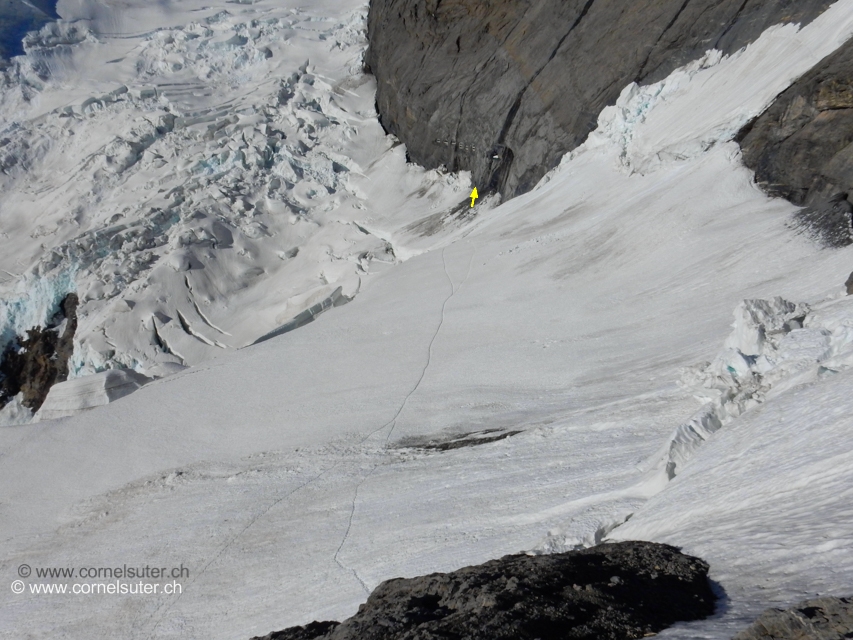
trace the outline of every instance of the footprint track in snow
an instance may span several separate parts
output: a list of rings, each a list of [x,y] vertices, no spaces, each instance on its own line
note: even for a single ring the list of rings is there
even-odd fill
[[[274,509],[299,492],[305,489],[340,466],[344,459],[339,459],[333,464],[298,487],[275,499],[254,516],[211,557],[177,596],[170,601],[164,601],[140,626],[145,627],[160,613],[158,620],[146,636],[146,640],[155,638],[158,627],[165,618],[165,614],[176,606],[183,594],[189,590],[214,563],[218,560],[251,528]],[[432,349],[445,321],[447,304],[461,289],[470,275],[476,250],[472,250],[466,273],[459,285],[455,285],[447,267],[445,252],[448,247],[444,247],[441,254],[443,270],[450,286],[450,292],[442,303],[440,321],[430,341],[428,348],[427,361],[415,385],[406,396],[392,419],[360,440],[359,444],[363,445],[373,436],[386,428],[391,427],[385,441],[386,448],[396,421],[402,413],[408,401],[417,390],[424,379],[432,359]],[[365,593],[369,595],[370,589],[354,567],[346,565],[341,559],[341,553],[350,537],[354,524],[357,508],[359,491],[376,470],[393,462],[388,461],[374,464],[355,486],[353,497],[345,531],[341,541],[334,554],[333,560],[340,569],[352,575]]]
[[[424,379],[432,361],[433,346],[440,333],[445,321],[447,304],[461,289],[470,275],[474,257],[476,250],[472,250],[466,274],[458,286],[454,285],[453,280],[447,268],[446,255],[447,247],[443,247],[441,253],[443,270],[450,286],[450,294],[442,301],[440,321],[429,343],[427,356],[427,360],[419,377],[412,389],[404,398],[398,410],[390,421],[371,433],[363,439],[362,443],[367,441],[374,435],[385,429],[390,427],[385,439],[385,447],[387,448],[398,419],[404,410],[409,400],[420,386]],[[351,533],[357,508],[358,494],[361,488],[380,466],[386,466],[389,462],[375,464],[370,470],[356,485],[347,526],[343,538],[334,555],[334,561],[343,570],[351,573],[359,583],[366,594],[370,595],[370,590],[355,568],[344,564],[340,558],[341,553],[349,538]]]

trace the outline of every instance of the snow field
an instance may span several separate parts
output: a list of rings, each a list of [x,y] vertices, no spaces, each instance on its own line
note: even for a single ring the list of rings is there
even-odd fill
[[[438,209],[357,223],[370,234],[407,253],[403,264],[376,269],[352,302],[329,311],[307,326],[147,385],[127,398],[77,417],[0,430],[0,531],[4,544],[0,575],[13,575],[16,566],[112,565],[127,562],[190,566],[191,574],[180,597],[115,600],[1,595],[0,635],[19,638],[21,628],[35,635],[219,638],[247,637],[315,619],[341,619],[351,614],[380,580],[456,568],[511,552],[560,550],[615,537],[666,541],[707,559],[729,597],[714,620],[678,626],[661,634],[673,638],[727,638],[765,607],[850,588],[849,491],[848,331],[853,312],[841,293],[853,250],[823,251],[785,226],[794,208],[759,192],[727,136],[744,117],[727,94],[764,96],[749,108],[758,111],[795,75],[805,50],[818,58],[836,47],[853,26],[853,3],[843,0],[807,29],[773,29],[743,53],[724,60],[710,56],[689,73],[676,73],[642,117],[628,121],[635,90],[602,116],[600,130],[531,193],[461,221]],[[405,151],[375,143],[360,147],[358,193],[370,206],[399,207],[416,188],[391,171]],[[665,459],[675,432],[708,402],[745,392],[743,405],[726,401],[726,424],[676,461],[670,482]],[[710,85],[720,97],[698,112],[692,96]],[[501,440],[442,450],[439,445],[505,435]],[[756,76],[749,72],[760,52],[773,62]],[[631,156],[623,133],[650,146]],[[746,303],[778,297],[806,306]],[[657,110],[667,113],[671,129],[655,126]],[[654,147],[679,150],[652,161]]]

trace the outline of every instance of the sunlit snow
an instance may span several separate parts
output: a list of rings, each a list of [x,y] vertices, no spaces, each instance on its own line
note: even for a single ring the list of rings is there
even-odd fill
[[[449,570],[512,552],[562,550],[619,537],[666,541],[706,559],[726,598],[712,620],[674,626],[660,637],[728,639],[765,608],[819,595],[850,595],[853,523],[850,516],[853,311],[842,286],[853,265],[853,249],[822,250],[788,226],[794,207],[759,191],[730,137],[792,81],[853,34],[853,0],[842,0],[806,28],[774,27],[747,49],[726,59],[712,53],[651,88],[626,87],[618,104],[603,111],[597,131],[531,192],[498,206],[494,199],[468,212],[469,179],[406,165],[404,147],[383,136],[372,107],[372,82],[359,71],[365,6],[327,2],[300,9],[282,2],[157,4],[128,3],[126,12],[79,0],[60,5],[60,14],[91,16],[90,35],[53,59],[53,74],[28,102],[7,94],[9,109],[18,104],[26,167],[7,170],[2,196],[5,270],[20,275],[76,266],[88,309],[80,346],[80,373],[132,360],[155,375],[159,364],[201,363],[78,416],[0,429],[0,574],[11,583],[19,566],[185,565],[191,569],[179,597],[0,595],[0,633],[5,637],[244,638],[312,620],[346,618],[382,579]],[[236,351],[332,296],[339,286],[350,302],[327,309],[310,324]],[[184,123],[159,139],[139,118],[167,109]],[[177,357],[154,350],[154,327]],[[285,133],[284,145],[265,156],[275,129]],[[138,155],[134,145],[157,137]]]
[[[67,21],[53,22],[26,40],[29,56],[16,59],[0,99],[2,236],[6,241],[0,264],[3,298],[34,283],[57,281],[72,273],[82,303],[72,376],[124,366],[155,377],[250,344],[340,289],[341,303],[357,295],[363,275],[408,255],[390,237],[413,219],[452,208],[468,194],[466,179],[405,164],[404,150],[384,135],[374,112],[372,78],[361,71],[366,7],[283,6],[279,3],[225,3],[216,11],[198,2],[108,8],[97,3],[60,6]],[[39,315],[32,310],[16,314],[0,306],[0,330]],[[394,185],[395,196],[373,197],[386,180]],[[34,291],[29,305],[40,310],[41,295]]]

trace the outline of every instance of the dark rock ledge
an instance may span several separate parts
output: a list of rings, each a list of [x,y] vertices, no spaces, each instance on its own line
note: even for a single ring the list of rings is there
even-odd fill
[[[392,579],[379,584],[354,616],[343,622],[317,622],[272,633],[252,640],[477,640],[566,639],[617,640],[649,637],[678,621],[700,620],[714,613],[715,598],[707,577],[708,565],[700,559],[683,554],[671,546],[647,542],[622,542],[559,554],[534,556],[512,555],[448,573],[438,573],[410,579]]]
[[[65,381],[68,376],[68,362],[73,353],[73,340],[77,327],[77,317],[76,312],[79,302],[76,294],[70,293],[63,299],[57,312],[45,328],[37,327],[29,330],[27,339],[19,338],[7,346],[0,359],[0,409],[19,394],[23,392],[23,404],[34,413],[41,407],[50,389],[55,383]]]

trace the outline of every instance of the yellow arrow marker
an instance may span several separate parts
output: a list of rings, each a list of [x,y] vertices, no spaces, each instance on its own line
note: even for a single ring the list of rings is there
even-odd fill
[[[476,187],[475,186],[470,195],[471,201],[471,208],[473,208],[475,203],[475,201],[479,196],[478,197],[478,192]]]

